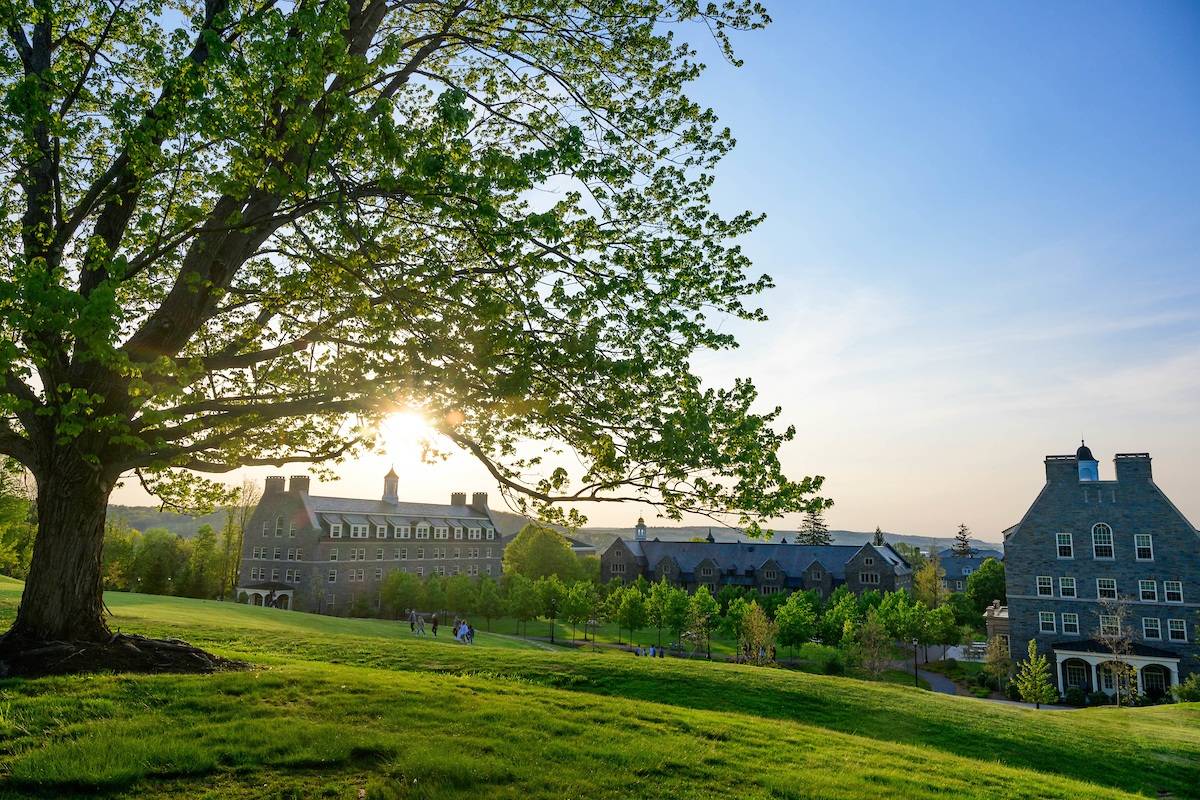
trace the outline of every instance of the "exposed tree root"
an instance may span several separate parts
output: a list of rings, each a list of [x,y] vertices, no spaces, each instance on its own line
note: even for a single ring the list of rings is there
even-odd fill
[[[248,664],[219,657],[178,639],[154,639],[142,636],[117,633],[106,641],[46,641],[34,642],[6,637],[0,638],[0,677],[36,677],[80,673],[109,672],[159,673],[209,673],[247,668]]]

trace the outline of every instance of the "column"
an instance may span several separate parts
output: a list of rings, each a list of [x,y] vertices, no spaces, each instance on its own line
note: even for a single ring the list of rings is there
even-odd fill
[[[1088,662],[1091,668],[1092,678],[1092,691],[1095,692],[1102,691],[1101,686],[1099,664],[1098,660],[1089,659]]]
[[[1170,680],[1170,685],[1167,688],[1169,692],[1170,687],[1178,685],[1179,681],[1178,674],[1178,663],[1169,663],[1166,665],[1169,672]]]
[[[1061,657],[1056,651],[1055,655],[1056,675],[1058,692],[1060,696],[1064,694],[1063,677],[1063,666]]]
[[[1136,683],[1137,693],[1139,696],[1144,693],[1142,669],[1135,667],[1136,677]]]

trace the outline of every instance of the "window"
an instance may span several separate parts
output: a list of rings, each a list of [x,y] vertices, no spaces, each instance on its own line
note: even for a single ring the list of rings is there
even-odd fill
[[[493,566],[491,565],[487,565],[486,570],[486,574],[490,576],[493,574]]]
[[[1156,581],[1150,580],[1139,580],[1139,595],[1141,600],[1145,602],[1157,602],[1158,598],[1157,587]]]
[[[399,556],[401,559],[408,560],[408,548],[402,548],[399,552]]]
[[[281,560],[282,549],[277,547],[273,551],[273,560]]]
[[[961,591],[963,588],[963,582],[960,580],[954,580],[954,587],[956,591]]]
[[[1073,546],[1072,535],[1069,533],[1056,533],[1057,551],[1057,557],[1061,559],[1073,559]]]
[[[1036,580],[1037,584],[1037,595],[1048,597],[1053,596],[1053,582],[1051,576],[1038,576]]]
[[[382,579],[383,575],[383,571],[382,568],[375,568],[375,579],[378,580]]]
[[[495,539],[495,530],[489,527],[486,531],[486,539],[490,541]]]
[[[434,538],[440,540],[444,540],[448,539],[448,528],[444,526],[439,526],[434,529]]]
[[[289,548],[286,553],[286,559],[290,561],[295,561],[295,549]]]
[[[1109,578],[1097,578],[1097,597],[1100,599],[1117,599],[1117,591],[1115,579]]]
[[[711,577],[713,571],[711,567],[702,567],[700,570],[700,575],[703,577]]]
[[[1187,642],[1186,625],[1185,620],[1172,619],[1168,621],[1168,633],[1170,641],[1183,642]]]
[[[330,534],[331,538],[342,538],[342,523],[332,523],[330,527]]]
[[[468,540],[481,540],[481,528],[477,527],[470,527],[468,530]]]
[[[285,572],[285,582],[291,583],[294,582],[294,571],[288,568]]]
[[[1079,634],[1079,626],[1078,615],[1075,613],[1062,613],[1062,632],[1065,634]]]
[[[1076,583],[1074,577],[1059,577],[1059,593],[1061,597],[1068,598],[1073,598],[1077,597],[1076,588]]]
[[[275,519],[275,537],[282,537],[283,533],[283,520],[282,516],[277,516]]]
[[[864,558],[864,566],[872,566],[874,563],[874,558],[869,556]]]
[[[279,577],[279,571],[276,567],[271,570],[271,581],[278,581]]]
[[[1135,554],[1136,560],[1143,561],[1153,561],[1153,555],[1152,536],[1149,534],[1136,534],[1134,538],[1135,542]]]
[[[334,562],[338,561],[338,551],[336,548],[332,548],[329,552],[329,561]]]
[[[361,582],[365,580],[364,575],[365,570],[361,569],[355,570],[356,576],[356,581]]]
[[[1056,633],[1055,615],[1053,612],[1039,612],[1039,629],[1041,633]]]
[[[614,574],[624,574],[626,565],[623,563],[614,563],[610,565],[610,572]]]
[[[422,524],[417,526],[416,530],[415,539],[429,539],[429,527]]]
[[[387,525],[376,525],[376,538],[381,539],[386,539],[387,535]]]
[[[401,539],[409,539],[411,534],[411,526],[397,526],[397,537]]]
[[[1113,615],[1102,615],[1099,616],[1099,626],[1101,636],[1110,637],[1116,637],[1120,635],[1120,627],[1117,616]]]
[[[1164,593],[1166,602],[1173,603],[1183,603],[1182,581],[1164,581]]]
[[[453,552],[453,558],[458,559],[461,557],[461,549],[459,548],[455,548]]]
[[[1161,621],[1157,618],[1142,618],[1143,638],[1150,640],[1157,640],[1161,639]]]
[[[878,585],[880,582],[880,577],[878,573],[874,572],[860,572],[859,577],[860,583],[868,585]]]
[[[445,566],[439,565],[434,567],[434,574],[441,576],[446,576],[446,570]]]
[[[296,548],[296,560],[299,561],[303,560],[303,552],[301,548]],[[297,570],[297,575],[299,572]]]
[[[462,540],[463,536],[463,528],[460,526],[455,526],[454,531],[454,540]]]
[[[1076,663],[1068,663],[1066,666],[1066,682],[1068,687],[1073,688],[1081,688],[1086,686],[1087,680],[1087,670],[1083,665]]]
[[[382,548],[377,548],[376,553],[376,560],[384,560],[384,548],[380,547]]]
[[[350,529],[350,538],[368,538],[369,533],[368,530],[368,525],[364,524],[351,524]]]
[[[1098,523],[1092,528],[1093,548],[1094,559],[1114,559],[1113,536],[1112,529],[1106,523]]]
[[[461,574],[461,568],[458,564],[453,567],[453,575],[457,575],[456,576]]]
[[[296,526],[294,522],[290,522],[289,527],[288,534],[289,538],[295,538],[296,534]]]
[[[397,547],[393,552],[393,560],[400,560],[402,556],[401,557],[402,549]]]
[[[416,559],[424,559],[425,555],[424,548],[417,548],[416,555]]]
[[[424,567],[419,566],[415,568],[415,574],[419,577],[424,576]]]
[[[490,547],[486,549],[486,556],[484,557],[489,558],[489,559],[493,557],[493,551]]]
[[[760,593],[763,595],[772,595],[782,593],[784,587],[776,586],[760,586]]]
[[[262,535],[265,537],[269,536],[269,530],[270,524],[268,520],[264,520],[262,527]]]

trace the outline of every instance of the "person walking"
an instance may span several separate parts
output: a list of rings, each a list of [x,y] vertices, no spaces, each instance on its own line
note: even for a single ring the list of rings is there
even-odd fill
[[[417,614],[416,621],[416,634],[419,636],[425,636],[425,627],[424,620],[423,616]]]
[[[417,614],[415,609],[410,609],[409,619],[410,625],[410,631],[415,632],[416,630]]]
[[[438,627],[438,618],[436,612],[431,618],[431,629],[433,637],[437,637]]]

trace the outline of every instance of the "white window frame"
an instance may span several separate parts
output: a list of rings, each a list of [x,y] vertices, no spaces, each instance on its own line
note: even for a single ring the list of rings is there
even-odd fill
[[[384,560],[385,549],[381,547],[376,549],[376,560]]]
[[[387,530],[388,526],[385,524],[380,525],[378,523],[375,527],[377,539],[387,539]]]
[[[1120,626],[1116,615],[1107,615],[1101,614],[1099,617],[1099,629],[1102,636],[1111,636],[1115,637],[1120,635]]]
[[[294,521],[290,521],[289,523],[288,538],[295,538],[296,534],[296,525]]]
[[[1065,612],[1061,614],[1062,634],[1079,635],[1079,621],[1077,613],[1069,612]]]
[[[615,562],[610,564],[610,572],[614,574],[624,574],[626,571],[626,565],[622,562]]]
[[[1153,542],[1152,533],[1134,534],[1134,540],[1135,560],[1143,562],[1150,562],[1154,561]],[[1141,556],[1142,545],[1138,541],[1144,538],[1146,542],[1145,547],[1150,553],[1146,558]]]
[[[381,580],[383,576],[383,568],[375,568],[375,580]]]
[[[1096,560],[1104,560],[1108,561],[1115,560],[1115,538],[1112,528],[1106,523],[1101,522],[1093,525],[1092,530],[1093,558]],[[1109,550],[1109,555],[1105,556],[1099,555],[1097,551],[1099,547],[1107,547]],[[1107,544],[1098,541],[1098,535],[1107,537]]]
[[[1168,603],[1184,603],[1183,592],[1183,586],[1182,581],[1164,581],[1164,601]],[[1172,599],[1172,594],[1177,594],[1176,599]]]
[[[709,577],[712,575],[713,571],[711,567],[702,567],[700,570],[701,577]]]
[[[279,568],[272,568],[271,573],[271,581],[279,581]]]
[[[764,580],[768,580],[773,581],[778,579],[778,572],[775,570],[764,570]]]
[[[1186,620],[1178,619],[1168,619],[1168,641],[1177,642],[1188,642]],[[1177,631],[1180,635],[1176,636]]]
[[[1047,633],[1052,634],[1057,632],[1056,618],[1054,612],[1044,612],[1039,612],[1039,633]],[[1048,623],[1049,628],[1046,627]]]
[[[481,540],[482,536],[482,529],[478,527],[470,527],[468,530],[468,540]]]
[[[269,537],[270,533],[270,520],[264,520],[262,526],[262,537]]]
[[[462,526],[457,526],[457,524],[454,528],[454,536],[455,540],[463,540],[463,530]]]
[[[273,560],[281,560],[282,552],[282,548],[276,546],[273,550]]]
[[[342,538],[342,523],[330,523],[330,538]]]
[[[408,540],[411,536],[411,526],[406,525],[402,526],[397,526],[397,538]]]
[[[1098,599],[1117,599],[1118,596],[1116,580],[1115,578],[1096,578],[1097,596]],[[1111,582],[1111,594],[1105,594],[1101,587],[1101,581],[1107,581]]]
[[[445,526],[436,526],[434,529],[434,534],[433,538],[436,540],[448,540],[449,536],[449,529]]]
[[[1073,560],[1073,537],[1071,533],[1067,532],[1060,532],[1056,534],[1056,554],[1058,559],[1063,560]],[[1067,553],[1064,555],[1064,547]]]
[[[1140,601],[1158,603],[1158,594],[1157,581],[1151,580],[1138,580],[1138,587],[1139,592],[1138,596]],[[1147,598],[1148,593],[1153,596]]]
[[[1065,598],[1077,598],[1077,586],[1075,578],[1070,576],[1063,576],[1059,578],[1059,596]]]
[[[1143,639],[1147,640],[1162,641],[1162,627],[1160,618],[1148,617],[1142,617],[1142,631]]]
[[[337,548],[331,548],[329,552],[329,556],[328,560],[331,562],[338,562],[338,552]]]
[[[425,559],[425,553],[424,548],[417,548],[416,555],[416,559]]]
[[[486,528],[486,534],[485,538],[490,541],[495,540],[495,530],[491,528]]]
[[[277,515],[275,519],[275,538],[281,538],[283,534],[283,519],[282,515]]]
[[[1054,597],[1053,586],[1053,580],[1052,576],[1036,576],[1036,593],[1038,597]]]
[[[350,526],[350,539],[364,539],[369,538],[369,524],[358,524],[352,523]]]
[[[428,525],[421,524],[416,526],[415,539],[422,540],[428,540],[430,537],[430,529]]]

